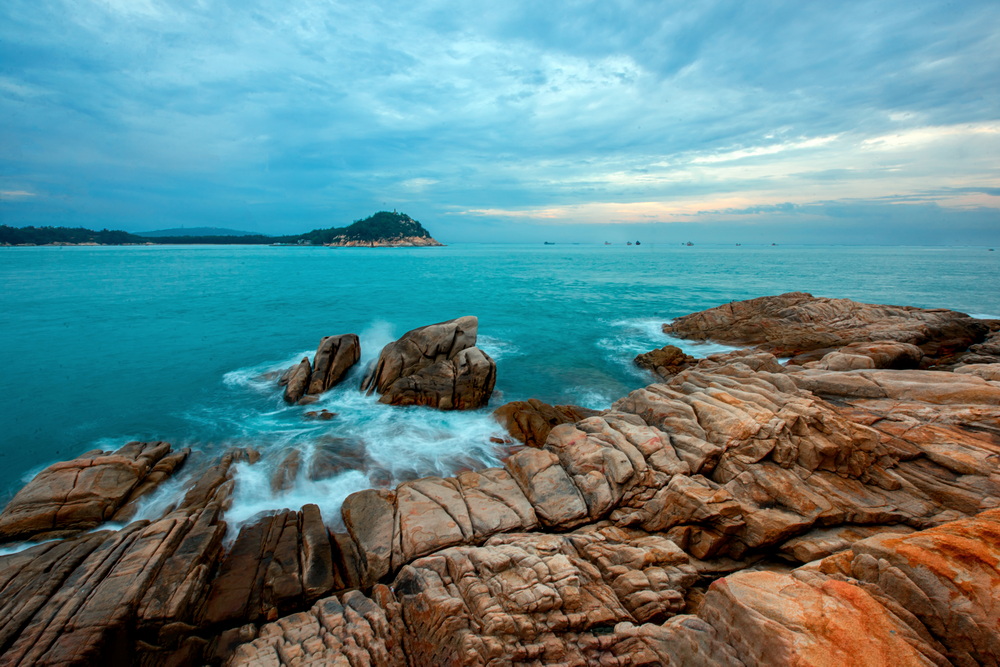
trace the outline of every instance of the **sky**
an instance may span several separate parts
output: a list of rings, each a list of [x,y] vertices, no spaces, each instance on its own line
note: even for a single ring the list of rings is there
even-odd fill
[[[407,212],[444,242],[645,241],[952,244],[1000,245],[1000,4],[996,0],[820,2],[624,0],[525,2],[277,0],[5,0],[0,7],[0,224],[102,227],[132,231],[203,225],[282,235],[347,224],[382,209]]]

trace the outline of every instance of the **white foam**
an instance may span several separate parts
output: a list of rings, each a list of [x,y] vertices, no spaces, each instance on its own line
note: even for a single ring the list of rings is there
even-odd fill
[[[59,541],[59,537],[54,539],[32,542],[23,542],[10,544],[0,547],[0,557],[11,555],[21,552],[30,548],[51,542]]]
[[[671,344],[681,349],[684,353],[697,358],[704,358],[716,354],[724,354],[744,348],[736,347],[719,343],[691,341],[667,335],[667,344]]]
[[[477,346],[488,354],[495,362],[505,358],[521,354],[520,350],[513,342],[487,335],[479,335],[477,338]]]
[[[1000,319],[1000,315],[989,314],[979,313],[970,313],[969,316],[976,319]]]
[[[359,335],[361,350],[360,362],[357,366],[363,369],[372,361],[376,359],[384,347],[395,340],[394,325],[386,321],[376,319]]]
[[[263,454],[256,464],[238,464],[234,469],[236,483],[232,507],[226,514],[234,530],[262,512],[298,508],[311,502],[318,505],[331,528],[339,524],[339,508],[345,496],[359,490],[425,476],[448,476],[463,468],[479,468],[500,465],[492,438],[503,434],[503,430],[487,410],[454,412],[415,407],[398,407],[379,404],[377,395],[366,395],[358,390],[366,363],[358,363],[338,386],[320,396],[317,402],[303,406],[285,404],[273,379],[268,383],[273,409],[255,412],[252,404],[235,411],[231,405],[204,409],[188,418],[205,423],[224,424],[233,435],[226,446],[250,445]],[[340,448],[344,449],[345,465],[355,465],[326,479],[309,479],[306,472],[317,449],[325,449],[336,457]],[[270,482],[289,449],[299,450],[302,461],[297,478],[290,490],[274,492]],[[378,322],[362,334],[363,358],[373,361],[382,347],[393,339],[390,325]],[[153,516],[175,502],[182,484],[178,482],[174,491],[166,488],[142,505],[142,516]],[[304,413],[326,410],[337,415],[331,420],[307,420]],[[236,372],[242,378],[273,366],[264,364]],[[232,382],[232,388],[257,391],[255,387]]]
[[[360,471],[354,470],[346,471],[332,478],[320,480],[309,480],[300,472],[291,489],[275,492],[271,486],[271,478],[275,468],[261,461],[255,464],[241,463],[234,466],[234,477],[236,481],[231,508],[226,512],[226,520],[230,524],[227,535],[231,540],[238,532],[238,528],[264,513],[285,509],[298,510],[309,503],[318,505],[325,521],[331,528],[340,529],[340,507],[346,497],[352,493],[372,487],[368,477]]]
[[[276,384],[277,378],[268,375],[282,372],[299,363],[303,357],[313,357],[314,350],[306,350],[279,361],[270,361],[226,373],[223,377],[223,382],[227,388],[238,390],[249,389],[259,393],[264,394],[272,392]]]
[[[573,394],[572,403],[581,407],[597,410],[605,410],[610,408],[612,403],[620,397],[610,395],[609,393],[592,388],[580,388]]]

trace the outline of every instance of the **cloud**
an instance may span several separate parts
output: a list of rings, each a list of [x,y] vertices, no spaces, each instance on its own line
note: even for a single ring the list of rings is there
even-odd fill
[[[720,0],[686,5],[640,0],[579,1],[567,5],[514,0],[489,7],[443,0],[365,4],[320,0],[226,2],[165,0],[7,0],[0,9],[0,181],[14,190],[47,192],[44,204],[2,211],[7,221],[113,225],[135,229],[181,224],[246,225],[281,233],[347,222],[377,209],[399,207],[432,226],[438,221],[466,238],[485,225],[668,220],[710,223],[735,215],[789,215],[772,207],[834,201],[933,202],[937,211],[998,209],[1000,144],[1000,6],[990,2],[733,3]]]

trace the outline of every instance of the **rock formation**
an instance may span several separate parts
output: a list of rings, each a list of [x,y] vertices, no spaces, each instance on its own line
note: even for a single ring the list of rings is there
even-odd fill
[[[670,377],[693,365],[697,360],[686,354],[678,347],[672,345],[668,345],[659,349],[638,355],[634,360],[635,365],[651,371],[665,379]]]
[[[279,385],[285,386],[284,399],[287,403],[313,402],[307,399],[318,396],[342,381],[350,369],[360,358],[360,344],[357,334],[344,334],[336,336],[329,336],[322,339],[311,364],[307,358],[303,358],[300,363],[286,371],[279,380]]]
[[[843,299],[817,298],[807,293],[795,292],[730,303],[681,317],[662,327],[665,333],[692,340],[711,340],[736,346],[754,346],[784,358],[819,351],[824,353],[851,343],[870,343],[876,341],[892,341],[918,345],[927,360],[926,365],[948,363],[972,345],[984,341],[991,324],[952,310],[865,304]]]
[[[545,442],[551,429],[559,424],[572,423],[600,413],[599,411],[572,405],[549,405],[536,399],[526,401],[513,401],[498,407],[493,413],[498,422],[503,425],[514,439],[530,447],[541,447]]]
[[[433,407],[445,410],[463,410],[480,408],[488,403],[496,381],[496,364],[487,354],[475,346],[478,328],[478,319],[472,315],[411,330],[382,350],[377,361],[369,370],[361,386],[362,391],[377,392],[381,395],[380,402],[399,406],[416,405]]]
[[[601,413],[579,415],[531,401],[506,412],[532,446],[515,451],[500,467],[405,482],[394,489],[368,489],[347,497],[340,512],[345,532],[331,531],[315,506],[268,513],[223,541],[233,462],[255,460],[253,451],[239,450],[193,472],[184,499],[159,518],[37,545],[0,559],[0,665],[110,664],[345,665],[996,665],[1000,645],[1000,383],[988,380],[981,361],[951,371],[911,369],[917,353],[882,326],[870,341],[850,341],[800,365],[783,366],[768,351],[746,350],[709,357],[661,382],[632,391]],[[57,527],[70,485],[33,484],[35,489],[0,515],[0,526],[38,506],[46,532]],[[452,327],[453,343],[406,357],[408,346],[387,355],[371,382],[418,359],[469,349],[468,328]],[[150,471],[133,483],[105,485],[95,515],[112,516],[146,489]],[[161,444],[133,445],[124,458],[152,470],[174,453]],[[835,322],[820,322],[817,329],[837,332]]]
[[[94,528],[105,522],[127,520],[135,510],[135,501],[167,479],[184,461],[189,453],[188,448],[173,453],[169,444],[162,442],[131,442],[114,452],[94,450],[69,461],[54,464],[41,472],[16,494],[0,516],[0,543],[31,539],[35,540],[63,536]]]

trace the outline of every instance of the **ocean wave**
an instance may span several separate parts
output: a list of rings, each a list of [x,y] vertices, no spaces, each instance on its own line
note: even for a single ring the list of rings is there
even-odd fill
[[[193,433],[212,439],[215,444],[183,443],[218,453],[231,446],[251,446],[262,454],[256,464],[239,464],[235,467],[233,507],[226,515],[235,528],[264,511],[300,508],[303,504],[316,503],[329,523],[339,522],[339,507],[346,495],[365,488],[392,486],[405,480],[432,475],[449,476],[459,471],[501,465],[493,438],[506,434],[488,410],[455,412],[418,407],[399,407],[380,404],[377,396],[358,391],[365,364],[358,363],[340,385],[319,396],[317,401],[305,406],[284,404],[275,377],[257,379],[281,364],[265,363],[226,373],[224,381],[229,390],[216,401],[185,415]],[[178,480],[156,492],[140,509],[142,516],[156,516],[180,497],[187,482]],[[302,462],[289,490],[272,490],[271,481],[291,451],[297,451]],[[362,334],[362,347],[369,349],[369,361],[374,360],[381,345],[392,340],[392,327],[386,323],[376,323]],[[332,462],[323,474],[308,474],[317,455]],[[511,344],[497,338],[486,342],[503,353],[513,353]],[[330,420],[310,419],[308,413],[334,413]]]
[[[227,388],[237,390],[249,389],[259,393],[271,393],[281,373],[300,362],[303,357],[313,358],[314,350],[305,350],[279,361],[269,361],[227,372],[223,376],[223,383]]]
[[[610,408],[612,403],[620,396],[612,396],[610,392],[603,391],[593,388],[579,388],[569,394],[571,398],[570,403],[578,406],[595,410],[605,410]]]
[[[480,334],[477,339],[477,346],[488,354],[492,358],[496,361],[509,357],[521,354],[520,349],[513,342],[492,336]]]

